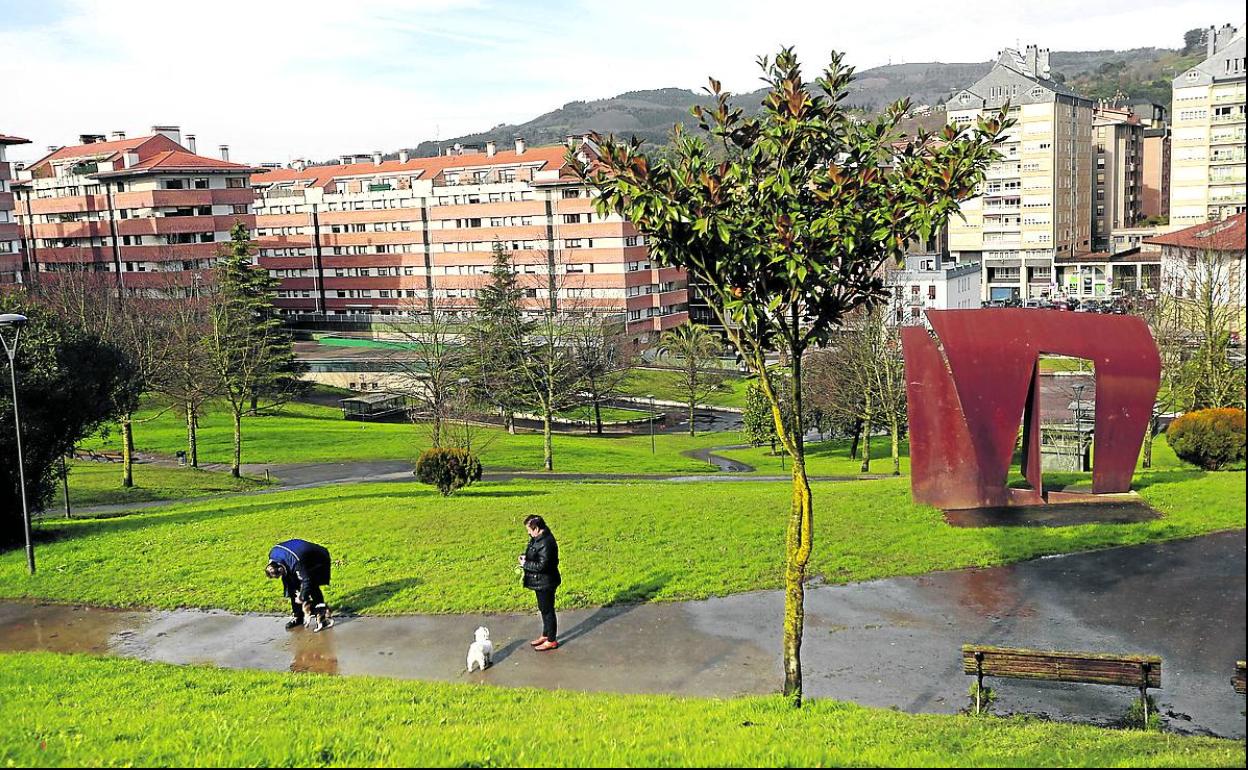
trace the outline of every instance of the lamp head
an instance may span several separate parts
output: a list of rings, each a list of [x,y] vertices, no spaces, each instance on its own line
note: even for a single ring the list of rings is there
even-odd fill
[[[23,315],[14,313],[5,313],[0,315],[0,326],[5,327],[20,327],[25,325],[28,321],[27,317]]]

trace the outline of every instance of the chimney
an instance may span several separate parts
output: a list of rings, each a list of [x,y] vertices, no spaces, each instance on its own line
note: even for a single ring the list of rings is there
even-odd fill
[[[1046,80],[1051,79],[1050,54],[1050,49],[1046,48],[1040,48],[1037,54],[1037,69],[1036,76]]]
[[[453,155],[463,155],[463,144],[456,142],[453,146]]]
[[[186,137],[186,149],[192,154],[197,154],[197,145],[196,136],[188,134]]]
[[[1024,73],[1035,78],[1037,74],[1037,68],[1038,48],[1034,45],[1029,45],[1025,47],[1024,62]]]
[[[48,153],[55,152],[60,149],[60,146],[54,145],[48,145],[46,149]]]
[[[221,160],[228,162],[229,160],[229,145],[219,145],[219,151]]]
[[[125,140],[126,136],[124,131],[112,131],[111,134],[110,139],[114,141],[121,140]]]
[[[410,156],[408,150],[404,149],[399,151],[399,159],[400,163],[405,164],[409,162]]]
[[[526,143],[523,137],[515,137],[515,153],[518,155],[524,155],[526,148]]]
[[[1216,34],[1215,53],[1224,50],[1234,38],[1237,31],[1235,27],[1228,23],[1219,29]]]
[[[124,168],[132,168],[139,163],[139,156],[136,150],[130,149],[132,150],[126,150],[123,157]]]
[[[494,157],[497,151],[496,144],[495,140],[488,140],[485,145],[487,157]]]
[[[290,168],[297,171],[303,171],[306,167],[306,162],[302,159],[294,159],[290,164]]]
[[[382,163],[382,159],[383,155],[381,151],[374,151],[372,155],[372,161],[375,166],[380,166]]]
[[[79,137],[79,143],[83,145],[105,141],[105,135],[95,134],[81,134]]]
[[[1218,34],[1216,26],[1210,26],[1205,33],[1207,52],[1207,58],[1212,57],[1217,51]]]
[[[175,125],[158,125],[151,128],[152,133],[162,135],[181,146],[182,142],[180,127]]]

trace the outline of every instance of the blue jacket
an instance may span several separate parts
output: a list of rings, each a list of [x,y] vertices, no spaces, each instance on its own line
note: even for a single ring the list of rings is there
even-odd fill
[[[283,579],[285,595],[293,599],[307,594],[311,588],[329,585],[331,574],[331,559],[329,551],[323,546],[300,539],[292,539],[274,546],[269,553],[270,560],[286,567],[286,575]]]

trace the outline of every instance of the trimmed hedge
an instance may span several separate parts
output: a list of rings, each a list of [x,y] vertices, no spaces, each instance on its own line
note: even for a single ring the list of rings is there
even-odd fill
[[[1175,420],[1167,429],[1167,441],[1178,457],[1207,470],[1217,470],[1227,465],[1245,461],[1245,411],[1233,408],[1218,408],[1195,411],[1185,414]]]
[[[432,448],[422,452],[416,463],[415,474],[419,481],[436,487],[443,496],[447,496],[482,479],[482,465],[477,457],[464,449],[454,448]]]

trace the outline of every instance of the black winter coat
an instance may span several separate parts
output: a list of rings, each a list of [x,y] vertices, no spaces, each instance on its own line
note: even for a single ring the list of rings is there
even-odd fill
[[[306,597],[312,588],[329,585],[331,576],[331,559],[329,551],[323,546],[303,540],[293,539],[274,546],[269,553],[269,559],[286,567],[286,572],[282,580],[285,595],[292,599]]]
[[[538,536],[530,538],[525,555],[523,582],[524,587],[533,590],[547,590],[556,588],[562,582],[558,566],[559,560],[557,543],[551,531],[547,530]]]

